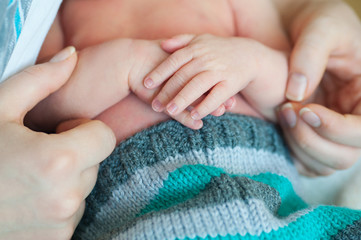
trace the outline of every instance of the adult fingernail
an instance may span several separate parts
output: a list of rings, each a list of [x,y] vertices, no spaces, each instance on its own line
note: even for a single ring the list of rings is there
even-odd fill
[[[170,114],[174,114],[178,108],[178,107],[175,103],[171,103],[167,108],[167,110]]]
[[[159,100],[154,100],[152,103],[152,107],[154,111],[159,112],[161,112],[163,110],[163,106]]]
[[[199,116],[200,116],[198,112],[194,110],[191,112],[191,118],[194,120],[199,120],[200,119]]]
[[[300,111],[300,115],[305,122],[311,126],[316,128],[321,126],[321,121],[319,117],[313,112],[312,111],[311,109],[307,108],[302,108]]]
[[[151,88],[152,87],[154,83],[152,79],[149,77],[147,77],[144,82],[145,87],[147,88]]]
[[[307,77],[302,74],[296,73],[292,73],[288,81],[286,96],[289,100],[295,101],[299,101],[303,100],[307,86]]]
[[[293,108],[291,103],[285,103],[281,108],[281,115],[283,119],[284,122],[291,128],[295,127],[297,120],[297,116]]]
[[[59,62],[63,61],[67,59],[76,51],[75,47],[71,46],[69,47],[68,47],[62,50],[54,56],[53,57],[49,62],[54,62],[52,63]]]

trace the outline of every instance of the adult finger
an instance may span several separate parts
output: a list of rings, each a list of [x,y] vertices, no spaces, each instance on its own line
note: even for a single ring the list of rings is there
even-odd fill
[[[285,131],[290,133],[296,142],[304,152],[308,154],[312,158],[329,167],[335,169],[344,169],[350,167],[357,159],[360,153],[359,149],[341,144],[336,143],[325,138],[320,135],[312,128],[306,123],[302,119],[298,119],[297,123],[293,126],[289,124],[287,128],[285,127]],[[289,105],[281,110],[281,114],[287,111],[287,114],[290,114],[293,110],[293,114],[296,115],[295,111],[289,107]],[[286,120],[281,122],[287,122],[287,118]]]
[[[323,18],[316,19],[300,33],[298,37],[290,57],[290,62],[289,77],[286,92],[286,96],[289,100],[296,101],[301,101],[311,95],[319,84],[324,73],[331,53],[336,46],[339,36],[333,29],[329,27],[330,23],[327,19],[327,17],[321,17]]]
[[[116,143],[116,139],[111,129],[106,125],[100,121],[94,120],[87,123],[78,126],[72,129],[53,136],[57,138],[57,146],[61,146],[71,152],[76,156],[69,156],[75,158],[75,161],[78,161],[76,165],[80,167],[81,171],[96,165],[102,161],[109,156],[114,149]]]
[[[285,130],[284,128],[284,135],[291,150],[295,158],[295,165],[298,171],[303,175],[311,177],[322,176],[326,176],[332,174],[335,170],[332,169],[326,166],[318,161],[312,157],[305,151],[304,150],[294,138],[290,131],[286,128]]]
[[[323,106],[316,104],[308,104],[300,110],[299,114],[303,121],[309,125],[316,132],[320,135],[329,140],[341,144],[351,146],[357,148],[361,148],[361,115],[345,114],[341,114],[337,112],[331,110]]]
[[[99,166],[99,164],[85,170],[81,173],[80,180],[81,188],[83,195],[83,200],[90,194],[94,187],[96,183],[98,174]]]
[[[64,49],[52,58],[50,62],[33,66],[28,68],[7,80],[2,84],[0,86],[0,111],[1,121],[17,121],[21,124],[25,115],[25,114],[43,99],[61,87],[69,78],[77,62],[77,57],[74,47],[69,47]]]

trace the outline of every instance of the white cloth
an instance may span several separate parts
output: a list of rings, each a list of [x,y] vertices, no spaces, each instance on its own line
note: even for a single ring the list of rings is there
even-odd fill
[[[6,79],[25,68],[34,64],[42,45],[45,38],[55,18],[59,8],[62,0],[33,0],[27,17],[21,33],[17,43],[8,63],[0,82]]]

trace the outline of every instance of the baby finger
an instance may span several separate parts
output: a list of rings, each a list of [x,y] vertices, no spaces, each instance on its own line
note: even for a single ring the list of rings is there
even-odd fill
[[[175,52],[171,55],[164,61],[147,75],[144,80],[144,86],[149,89],[152,89],[160,85],[166,80],[170,78],[173,75],[183,66],[189,62],[193,59],[192,51],[188,51],[188,48],[184,48]]]

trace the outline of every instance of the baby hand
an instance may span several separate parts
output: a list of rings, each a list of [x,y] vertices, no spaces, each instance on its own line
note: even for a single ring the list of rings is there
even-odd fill
[[[207,34],[199,36],[191,35],[181,35],[166,41],[162,43],[164,49],[170,52],[176,51],[151,72],[146,76],[144,83],[146,87],[152,89],[162,84],[165,80],[169,79],[157,96],[153,99],[152,106],[154,110],[160,112],[166,109],[169,114],[176,115],[182,112],[189,106],[203,95],[206,95],[204,99],[192,109],[190,115],[195,120],[199,120],[218,109],[223,102],[228,107],[232,105],[233,101],[231,97],[235,95],[257,77],[257,71],[258,63],[257,55],[258,43],[250,39],[238,38],[229,38],[219,37]]]

